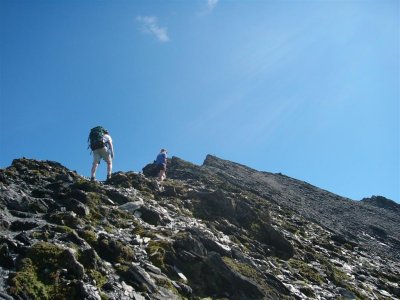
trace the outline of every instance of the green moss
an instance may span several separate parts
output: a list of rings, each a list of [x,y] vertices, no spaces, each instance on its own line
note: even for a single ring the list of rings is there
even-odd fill
[[[304,228],[302,226],[297,233],[299,235],[303,237],[303,238],[307,238],[307,234]]]
[[[62,233],[71,233],[75,231],[71,228],[67,226],[63,226],[59,225],[55,227],[54,230],[55,232]]]
[[[101,300],[109,300],[109,296],[103,292],[100,292],[100,294]]]
[[[108,218],[110,219],[113,225],[119,228],[130,228],[130,227],[138,225],[138,223],[131,214],[125,211],[118,209],[110,209],[109,212]]]
[[[144,235],[145,231],[144,227],[142,225],[138,224],[136,224],[132,231],[133,234],[142,235],[140,236]]]
[[[87,206],[89,207],[91,216],[88,216],[89,218],[99,220],[103,218],[103,217],[100,210],[102,203],[101,199],[98,193],[92,192],[88,192],[87,195]]]
[[[21,263],[20,270],[11,278],[10,283],[9,293],[14,296],[22,294],[26,294],[30,297],[34,299],[49,299],[47,291],[45,285],[38,279],[36,267],[34,265],[31,259],[27,258],[24,258]]]
[[[384,278],[389,281],[393,283],[397,283],[398,281],[398,275],[394,274],[392,274],[384,272],[378,272],[378,276],[376,277],[380,278]]]
[[[82,178],[78,178],[75,183],[72,187],[72,189],[79,189],[88,192],[98,193],[101,192],[101,188],[99,184],[96,182],[94,182],[88,181]]]
[[[102,198],[107,196],[100,193],[88,192],[86,205],[87,205],[91,213],[84,218],[89,224],[96,225],[102,225],[109,232],[113,232],[115,229],[115,227],[122,228],[129,228],[136,225],[138,223],[133,216],[127,212],[116,208],[105,205]]]
[[[48,268],[54,270],[54,269],[68,267],[63,259],[63,255],[62,254],[64,250],[61,248],[53,244],[45,242],[39,242],[31,247],[28,251],[27,256],[33,260],[36,266],[43,268]]]
[[[115,260],[118,262],[131,262],[134,258],[135,257],[133,249],[129,246],[121,244],[119,247],[119,249],[120,249],[118,258]]]
[[[343,245],[345,249],[352,251],[354,250],[354,249],[353,245],[349,244],[350,243],[346,243]]]
[[[328,278],[337,286],[338,286],[354,291],[354,292],[357,296],[359,293],[357,290],[352,287],[352,283],[350,281],[350,276],[333,265],[329,260],[322,256],[318,254],[314,255],[317,257]]]
[[[102,274],[98,271],[93,269],[88,269],[87,268],[86,273],[92,280],[95,280],[96,284],[96,286],[100,289],[107,281],[107,277]]]
[[[147,250],[150,260],[154,265],[164,270],[166,269],[165,266],[165,259],[167,251],[171,251],[173,252],[172,246],[169,242],[165,241],[159,241],[151,240],[148,245]]]
[[[65,212],[63,213],[54,213],[47,217],[47,220],[52,223],[57,224],[61,226],[66,226],[72,228],[76,228],[83,224],[82,220],[76,216],[76,214],[69,212]]]
[[[322,283],[323,279],[319,272],[304,262],[296,259],[290,259],[289,261],[289,265],[293,268],[297,270],[302,277],[307,280],[311,281],[315,283]]]
[[[161,286],[171,291],[175,294],[179,295],[179,293],[170,280],[166,278],[161,277],[157,277],[156,279],[155,277],[155,281],[158,286]]]
[[[250,225],[250,230],[255,233],[258,233],[260,230],[260,224],[254,223]]]
[[[283,226],[282,227],[288,231],[294,234],[298,233],[299,229],[296,227],[286,223],[281,225]]]
[[[330,270],[330,277],[333,283],[334,283],[338,286],[340,286],[346,288],[350,279],[350,278],[347,274],[335,267],[331,267]]]
[[[124,277],[128,271],[130,267],[130,265],[126,264],[117,264],[115,267],[115,268],[117,272],[120,276]]]
[[[257,281],[259,281],[260,274],[259,274],[255,268],[250,265],[241,263],[227,257],[222,257],[222,258],[226,265],[227,265],[232,269],[236,271],[249,278],[251,278]]]
[[[104,237],[98,240],[95,248],[98,253],[102,258],[112,262],[123,263],[129,263],[134,260],[135,254],[133,249],[128,245],[120,241],[116,240],[108,239]]]
[[[47,231],[36,231],[32,233],[32,237],[39,240],[45,241],[49,239],[50,237],[50,233]]]
[[[40,263],[43,263],[42,253],[40,253],[40,259],[37,260],[33,258],[25,258],[22,260],[17,272],[10,278],[10,287],[8,290],[9,294],[13,296],[26,298],[26,294],[31,299],[74,299],[76,294],[74,287],[66,285],[65,283],[60,283],[59,272],[49,269]],[[40,247],[36,247],[36,250],[46,248],[40,245]],[[54,258],[52,254],[49,259],[54,262]],[[53,254],[58,251],[50,251]]]
[[[107,233],[113,233],[115,229],[116,228],[110,225],[106,225],[105,224],[104,229]]]
[[[362,292],[352,285],[348,285],[346,288],[346,289],[355,294],[356,298],[356,300],[369,300],[370,298],[362,294]]]
[[[97,241],[97,236],[95,232],[90,230],[85,230],[81,232],[80,233],[80,237],[82,238],[88,243],[93,246]]]
[[[335,246],[333,244],[329,243],[329,241],[324,240],[320,242],[319,245],[326,249],[331,251],[334,252],[337,250]]]
[[[263,275],[257,269],[252,266],[248,264],[242,263],[228,257],[222,257],[222,259],[228,268],[229,267],[232,271],[237,272],[255,282],[265,291],[271,296],[271,299],[289,299],[285,295],[279,294],[279,297],[276,292],[265,280]]]

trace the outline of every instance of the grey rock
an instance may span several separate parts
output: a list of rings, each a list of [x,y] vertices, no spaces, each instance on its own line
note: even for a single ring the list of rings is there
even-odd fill
[[[10,252],[7,244],[4,243],[0,245],[0,266],[7,269],[11,269],[15,267],[15,263],[12,256]]]
[[[78,216],[83,217],[87,216],[90,214],[90,210],[85,204],[75,199],[71,198],[67,200],[66,206],[68,210],[75,212]]]
[[[193,291],[193,290],[190,286],[185,284],[178,281],[174,281],[173,284],[173,285],[185,295],[188,296],[192,295]]]
[[[162,273],[161,269],[151,264],[147,263],[145,263],[144,266],[144,268],[148,271],[158,275]]]
[[[11,222],[10,230],[15,231],[24,231],[32,229],[38,226],[40,225],[36,222],[28,221],[24,220],[22,221],[18,220]]]
[[[0,291],[0,300],[14,300],[14,298]]]
[[[152,293],[156,291],[157,287],[155,283],[151,278],[149,274],[142,268],[141,267],[136,265],[133,265],[129,268],[128,273],[133,281],[140,285],[142,285],[146,287],[148,291],[152,292]]]
[[[351,300],[356,299],[356,295],[352,292],[351,292],[346,289],[342,288],[338,288],[338,292],[342,298],[343,299],[347,300]]]
[[[65,249],[64,251],[64,255],[63,255],[66,260],[66,262],[69,267],[69,271],[73,274],[79,279],[82,279],[84,275],[84,268],[82,264],[78,262],[72,250],[70,249]]]
[[[131,213],[133,213],[139,209],[144,205],[144,202],[141,198],[140,200],[132,202],[128,202],[124,204],[119,206],[120,209],[127,211]]]
[[[77,284],[77,290],[79,294],[77,296],[78,299],[93,300],[101,300],[101,297],[97,288],[97,287],[87,284],[84,283],[80,281]]]

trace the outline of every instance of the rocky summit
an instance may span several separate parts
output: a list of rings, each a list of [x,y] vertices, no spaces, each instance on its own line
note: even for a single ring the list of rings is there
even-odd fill
[[[201,167],[173,156],[168,163],[168,179],[160,185],[151,174],[151,165],[145,166],[143,173],[129,172],[116,172],[107,182],[92,182],[56,162],[27,159],[15,159],[10,167],[0,170],[0,299],[232,299],[400,299],[400,206],[391,200],[377,196],[357,201],[344,198],[306,183],[283,175],[257,171],[248,167],[209,155]]]

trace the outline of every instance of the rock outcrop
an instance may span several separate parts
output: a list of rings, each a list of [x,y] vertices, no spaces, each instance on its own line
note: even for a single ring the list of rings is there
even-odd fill
[[[106,182],[92,182],[56,162],[25,159],[15,159],[10,167],[0,170],[0,299],[249,299],[400,299],[400,214],[396,203],[377,197],[355,201],[338,196],[308,184],[283,175],[257,171],[247,167],[209,155],[201,167],[174,157],[168,163],[168,179],[160,185],[147,171],[152,171],[150,166],[144,167],[144,174],[132,172],[117,172]]]

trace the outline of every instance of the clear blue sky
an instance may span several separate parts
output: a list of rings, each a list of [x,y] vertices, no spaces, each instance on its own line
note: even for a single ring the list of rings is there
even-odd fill
[[[373,195],[381,195],[400,202],[399,121],[399,0],[268,1],[220,0],[166,1],[28,0],[0,0],[0,106],[0,168],[8,167],[14,158],[22,157],[55,160],[85,176],[90,174],[91,156],[86,148],[89,129],[100,124],[110,130],[115,147],[114,171],[140,171],[145,164],[153,160],[161,147],[166,147],[170,154],[200,165],[208,153],[267,172],[280,172],[354,200]],[[105,179],[105,166],[102,162],[98,175],[99,179]]]

